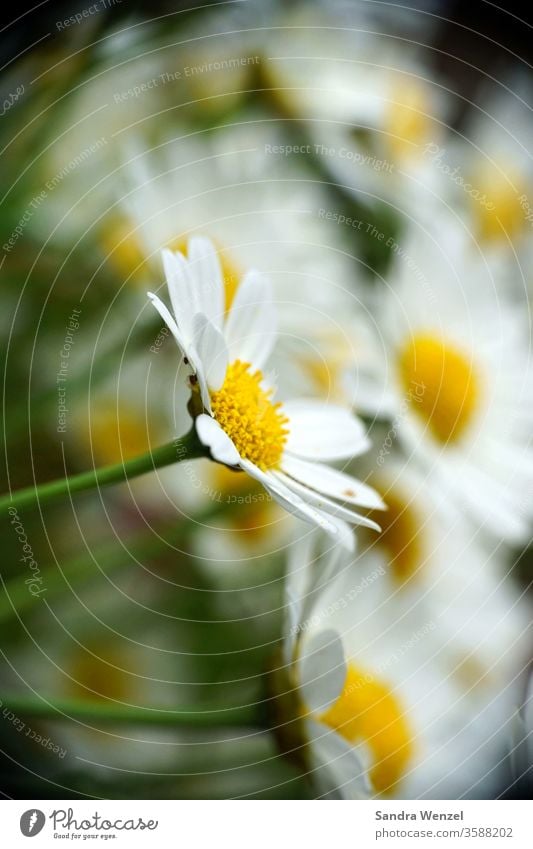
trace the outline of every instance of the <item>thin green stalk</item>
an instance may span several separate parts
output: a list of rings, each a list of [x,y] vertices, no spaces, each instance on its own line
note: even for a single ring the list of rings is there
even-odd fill
[[[208,456],[207,449],[200,442],[193,427],[188,434],[138,457],[116,464],[92,470],[39,485],[28,487],[0,497],[0,512],[13,508],[32,508],[68,497],[74,493],[119,483],[171,464],[201,457]]]
[[[17,716],[60,721],[71,719],[83,721],[93,721],[115,723],[127,723],[157,726],[182,727],[231,727],[241,726],[264,727],[258,706],[250,705],[209,708],[193,707],[177,710],[108,704],[96,702],[92,703],[79,700],[56,700],[49,702],[26,697],[8,695],[0,696],[0,702],[3,711],[10,711]]]

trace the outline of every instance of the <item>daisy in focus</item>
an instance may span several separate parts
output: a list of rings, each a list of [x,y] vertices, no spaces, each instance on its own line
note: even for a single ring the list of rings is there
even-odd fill
[[[188,241],[187,256],[164,249],[162,256],[173,312],[152,292],[148,296],[172,333],[190,369],[191,401],[189,407],[194,417],[197,434],[215,461],[246,472],[262,484],[271,496],[299,518],[317,525],[347,548],[353,548],[354,540],[349,525],[361,525],[380,530],[375,522],[343,505],[347,504],[367,509],[385,509],[382,500],[372,488],[326,464],[355,457],[369,449],[369,442],[361,422],[345,408],[312,400],[294,400],[282,404],[273,400],[274,388],[262,371],[276,343],[276,313],[268,280],[255,271],[247,272],[240,283],[229,311],[225,312],[223,272],[214,245],[205,237],[193,237]]]

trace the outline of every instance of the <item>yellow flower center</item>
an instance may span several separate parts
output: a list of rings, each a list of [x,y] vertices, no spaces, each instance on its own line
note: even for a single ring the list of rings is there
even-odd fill
[[[459,441],[464,435],[472,421],[478,407],[479,395],[479,384],[471,363],[463,352],[431,335],[422,333],[414,336],[400,353],[398,363],[400,378],[408,398],[410,407],[416,415],[423,419],[435,438],[444,444]]]
[[[433,122],[430,116],[431,108],[425,88],[410,80],[394,84],[389,103],[387,107],[385,124],[386,140],[393,158],[408,157],[416,154],[420,145],[424,144],[430,136]]]
[[[414,753],[413,733],[397,698],[387,685],[368,672],[362,670],[353,664],[349,664],[343,693],[320,719],[353,744],[364,742],[370,749],[373,761],[369,775],[375,788],[379,793],[390,793],[403,775]]]
[[[384,488],[383,494],[387,505],[387,511],[379,511],[379,523],[382,529],[378,537],[373,533],[368,533],[368,540],[370,545],[376,545],[384,550],[392,576],[400,585],[416,577],[424,559],[423,532],[423,521],[412,504],[405,501],[401,494],[393,489]]]
[[[123,218],[114,218],[104,226],[100,234],[100,243],[109,264],[121,279],[129,279],[129,282],[137,283],[143,279],[145,258],[138,233],[134,232],[134,225]]]
[[[281,412],[281,404],[271,402],[272,390],[262,389],[263,374],[258,370],[252,373],[250,364],[237,360],[228,367],[223,385],[219,390],[211,393],[213,416],[234,443],[241,457],[250,461],[263,470],[275,467],[279,464],[287,437],[288,431],[286,427],[288,420]]]

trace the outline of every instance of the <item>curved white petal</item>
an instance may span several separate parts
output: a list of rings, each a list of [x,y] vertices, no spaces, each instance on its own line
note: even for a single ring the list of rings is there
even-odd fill
[[[349,552],[353,554],[357,547],[357,540],[352,525],[341,518],[339,518],[328,513],[329,520],[335,524],[337,528],[337,540],[340,545]],[[328,565],[330,567],[332,577],[341,564],[333,557]]]
[[[271,473],[288,488],[301,497],[304,502],[316,506],[322,511],[339,519],[343,519],[350,524],[369,528],[379,532],[381,528],[376,522],[354,511],[344,507],[326,496],[316,492],[293,479],[280,472]]]
[[[163,302],[153,293],[149,292],[148,296],[155,307],[173,334],[180,349],[189,362],[190,367],[198,379],[203,405],[209,412],[211,409],[210,398],[203,366],[192,340],[185,340],[178,328],[175,321],[170,312]]]
[[[289,417],[289,432],[286,445],[287,452],[303,459],[323,461],[339,460],[360,455],[369,449],[370,444],[361,421],[346,408],[308,399],[283,403],[283,413]]]
[[[198,436],[201,442],[209,448],[214,460],[224,464],[234,466],[240,464],[240,456],[235,446],[230,438],[215,420],[210,416],[206,414],[201,414],[196,418],[195,423]]]
[[[193,321],[193,328],[195,345],[209,388],[216,391],[223,385],[228,365],[228,354],[225,341],[222,335],[203,314],[197,314]]]
[[[290,593],[292,598],[297,599],[301,609],[301,607],[312,582],[312,578],[319,555],[317,540],[318,531],[311,531],[296,539],[289,547],[287,555],[287,568],[285,582],[286,593]]]
[[[238,289],[225,325],[224,333],[228,347],[231,361],[238,359],[251,364],[257,368],[262,368],[273,348],[276,338],[276,315],[272,299],[270,282],[256,271],[249,271],[244,277]]]
[[[352,528],[345,522],[330,516],[328,518],[338,526],[338,537],[334,544],[317,529],[306,534],[294,541],[289,548],[286,579],[286,593],[290,593],[291,597],[299,602],[299,625],[310,619],[314,608],[322,596],[325,588],[341,568],[345,567],[349,562],[342,549],[354,550],[355,538]]]
[[[310,741],[311,759],[313,770],[311,777],[319,792],[321,798],[354,799],[364,799],[370,797],[370,789],[365,770],[354,749],[337,733],[323,724],[308,720],[306,724],[306,730]]]
[[[174,253],[167,249],[163,249],[161,254],[163,266],[175,318],[180,331],[188,344],[193,339],[192,321],[195,314],[199,312],[198,301],[195,295],[195,283],[193,279],[186,259],[178,252]]]
[[[180,331],[174,318],[166,306],[157,295],[151,292],[147,292],[148,297],[170,330],[182,352],[188,357],[188,348],[191,345],[187,345],[185,339]]]
[[[323,713],[338,699],[342,692],[346,678],[347,670],[342,640],[337,632],[332,629],[326,629],[303,641],[303,646],[298,662],[300,688],[304,704],[314,713]]]
[[[196,293],[200,312],[204,313],[217,329],[221,328],[224,315],[224,285],[221,265],[215,247],[208,238],[201,236],[193,236],[188,243],[188,258],[192,273],[197,281],[197,289]]]
[[[282,469],[291,477],[303,484],[319,492],[344,502],[350,503],[364,508],[386,510],[386,506],[377,491],[360,481],[344,473],[325,465],[303,460],[286,454],[282,461]]]

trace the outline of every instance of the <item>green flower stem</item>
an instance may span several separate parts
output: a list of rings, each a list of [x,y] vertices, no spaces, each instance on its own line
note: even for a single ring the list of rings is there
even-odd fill
[[[5,511],[9,508],[31,508],[66,498],[74,493],[119,483],[171,464],[201,457],[209,456],[206,447],[201,444],[193,427],[188,434],[141,456],[116,464],[92,470],[39,485],[23,489],[0,497],[0,512]]]
[[[165,708],[151,708],[100,703],[77,700],[55,700],[51,702],[25,697],[2,695],[0,701],[3,710],[11,711],[17,716],[59,721],[72,719],[84,722],[126,723],[156,726],[181,727],[235,727],[250,726],[256,728],[264,728],[260,706],[249,705],[212,708],[191,707],[178,710],[172,710]]]

